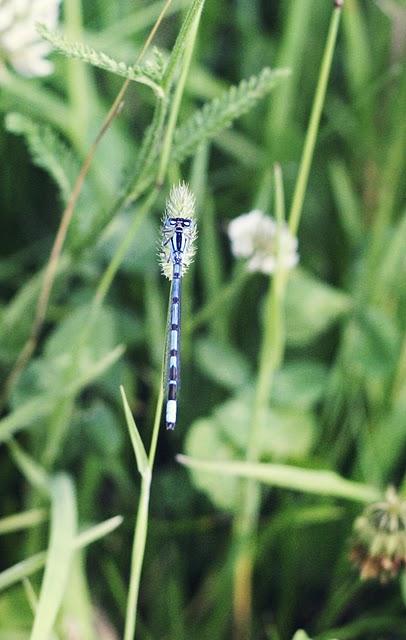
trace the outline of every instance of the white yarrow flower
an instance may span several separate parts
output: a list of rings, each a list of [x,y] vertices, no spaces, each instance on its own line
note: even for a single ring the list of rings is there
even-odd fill
[[[44,57],[53,49],[50,44],[41,40],[36,27],[37,23],[45,24],[48,28],[53,29],[57,26],[60,0],[0,0],[0,63],[8,62],[19,74],[29,77],[49,75],[53,69],[53,64]]]
[[[299,257],[297,251],[297,239],[290,232],[285,222],[279,230],[276,221],[259,210],[254,210],[248,213],[243,214],[231,221],[228,227],[228,233],[231,243],[231,250],[235,257],[248,259],[248,270],[257,271],[267,274],[271,274],[275,271],[278,259],[281,266],[286,269],[291,269],[298,263]]]

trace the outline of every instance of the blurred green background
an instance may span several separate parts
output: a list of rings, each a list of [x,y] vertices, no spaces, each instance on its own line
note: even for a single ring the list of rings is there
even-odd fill
[[[92,616],[97,618],[99,638],[122,638],[132,540],[140,482],[123,414],[119,385],[123,383],[145,446],[149,443],[159,383],[169,287],[160,274],[156,253],[160,222],[170,185],[181,178],[190,182],[196,194],[199,235],[196,263],[185,279],[181,392],[178,425],[175,433],[160,432],[152,485],[147,546],[140,593],[137,639],[232,638],[233,521],[238,505],[238,480],[215,474],[191,473],[174,460],[178,452],[216,461],[244,459],[262,332],[263,307],[269,279],[260,273],[241,278],[225,232],[230,219],[259,206],[272,216],[272,165],[281,163],[288,209],[291,202],[332,9],[328,0],[234,0],[221,3],[206,0],[179,117],[180,125],[199,107],[267,66],[289,68],[292,72],[250,110],[180,164],[172,161],[160,196],[139,227],[85,342],[76,344],[101,276],[128,232],[139,203],[116,210],[114,204],[133,175],[143,136],[151,120],[155,97],[149,87],[133,83],[126,94],[125,103],[99,147],[69,229],[39,344],[28,366],[3,402],[0,424],[1,518],[34,509],[30,523],[4,530],[1,540],[1,571],[48,547],[47,504],[41,473],[66,472],[74,481],[80,529],[121,513],[123,524],[80,555],[71,576],[56,628],[57,638],[96,638]],[[306,469],[327,469],[381,490],[391,483],[406,491],[404,472],[406,446],[406,218],[405,214],[406,8],[402,0],[346,0],[299,231],[300,267],[290,274],[284,315],[285,357],[273,384],[266,430],[260,440],[258,460],[294,464]],[[120,77],[53,53],[54,72],[46,78],[25,79],[12,71],[0,74],[1,152],[0,368],[5,382],[29,334],[42,277],[68,195],[79,167],[123,81]],[[302,626],[315,639],[401,640],[406,637],[406,582],[361,582],[348,557],[352,524],[362,507],[350,501],[264,486],[256,545],[253,590],[253,639],[287,640]],[[87,0],[63,0],[60,26],[68,35],[129,64],[135,60],[162,7],[162,2]],[[32,617],[25,587],[0,573],[0,640],[29,639]],[[167,56],[173,47],[188,0],[174,0],[153,42]],[[232,296],[219,307],[218,300],[236,281]],[[41,574],[36,573],[31,582],[38,594]],[[75,621],[85,629],[75,636]],[[13,433],[18,444],[7,444]]]

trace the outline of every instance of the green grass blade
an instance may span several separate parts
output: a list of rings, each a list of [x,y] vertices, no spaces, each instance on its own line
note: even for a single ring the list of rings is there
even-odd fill
[[[138,470],[143,478],[149,472],[149,466],[148,459],[141,437],[137,428],[129,406],[123,386],[121,386],[120,389],[124,406],[125,415],[127,424],[136,459]]]
[[[110,533],[122,524],[123,518],[119,514],[102,522],[78,534],[74,540],[73,545],[75,549],[80,549],[85,547]]]
[[[51,523],[49,547],[47,553],[46,564],[37,609],[31,634],[30,640],[44,640],[48,638],[52,631],[58,611],[61,605],[71,566],[73,549],[73,542],[76,530],[76,504],[73,485],[69,477],[63,474],[54,477],[51,482]]]
[[[47,552],[41,552],[25,559],[0,573],[0,591],[20,581],[36,572],[44,566],[47,558]],[[81,549],[109,534],[121,524],[123,520],[121,516],[115,516],[88,529],[87,529],[76,536],[73,541],[73,549]]]
[[[196,459],[181,455],[177,455],[177,461],[190,468],[208,472],[254,479],[269,485],[302,492],[334,497],[339,497],[360,502],[367,503],[381,499],[381,493],[373,487],[344,479],[335,472],[305,469],[287,465],[239,462],[224,462],[220,463]]]
[[[42,523],[47,519],[48,515],[46,510],[42,509],[33,509],[8,516],[0,519],[0,535],[16,531],[30,528]]]
[[[14,462],[20,471],[32,486],[36,488],[41,492],[47,494],[49,493],[49,487],[50,479],[47,473],[43,467],[22,449],[16,441],[11,439],[8,443],[8,447]]]
[[[5,589],[31,575],[43,567],[46,561],[47,553],[45,552],[40,552],[19,562],[0,573],[0,591]]]

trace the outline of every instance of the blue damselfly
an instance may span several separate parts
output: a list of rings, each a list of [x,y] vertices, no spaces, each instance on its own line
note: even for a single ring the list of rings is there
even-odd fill
[[[185,183],[172,188],[166,204],[166,208],[163,221],[160,257],[163,274],[171,281],[168,329],[166,348],[166,381],[167,389],[165,421],[167,429],[173,430],[176,426],[178,393],[180,380],[180,349],[181,327],[181,280],[192,260],[195,252],[194,243],[197,233],[196,222],[194,217],[195,203],[194,197]]]

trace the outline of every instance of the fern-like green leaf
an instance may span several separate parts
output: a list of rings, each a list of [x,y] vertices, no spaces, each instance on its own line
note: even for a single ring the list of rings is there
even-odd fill
[[[199,110],[194,113],[185,124],[179,127],[175,133],[174,144],[172,152],[172,158],[180,163],[187,157],[194,153],[199,144],[214,137],[220,132],[231,125],[233,121],[254,107],[260,99],[264,97],[284,78],[289,74],[289,69],[272,69],[265,67],[258,76],[253,76],[247,80],[243,80],[238,86],[233,86],[222,96],[206,104]]]
[[[157,48],[153,48],[151,57],[141,64],[129,65],[123,62],[116,61],[111,57],[103,52],[97,51],[84,43],[71,41],[62,34],[56,31],[50,31],[44,24],[38,25],[38,33],[59,52],[70,58],[75,58],[92,65],[98,68],[106,70],[130,80],[144,84],[151,87],[158,97],[163,98],[165,93],[159,83],[161,82],[164,70],[164,61],[161,53]]]
[[[40,124],[21,114],[12,112],[8,114],[5,119],[5,125],[7,130],[15,134],[24,136],[34,163],[46,171],[52,178],[60,189],[62,200],[66,203],[70,195],[73,182],[78,170],[78,162],[70,150],[66,145],[49,126]]]

